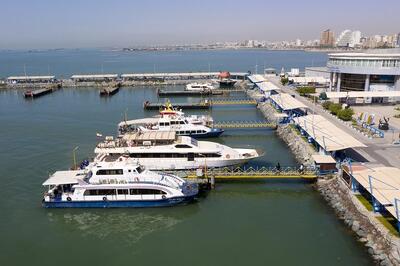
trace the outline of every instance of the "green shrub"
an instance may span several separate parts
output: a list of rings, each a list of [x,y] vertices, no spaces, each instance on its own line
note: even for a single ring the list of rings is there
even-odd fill
[[[297,92],[302,96],[304,96],[310,94],[315,93],[316,90],[315,87],[299,87],[298,89],[297,87]]]
[[[328,98],[326,93],[325,92],[321,92],[319,96],[319,99],[323,100],[327,100]]]
[[[338,118],[345,121],[349,121],[352,120],[352,115],[353,117],[354,112],[352,108],[347,108],[339,110],[337,114]]]
[[[322,104],[322,105],[324,109],[329,110],[330,109],[330,105],[333,103],[329,101],[327,101]]]
[[[338,103],[333,103],[329,106],[329,110],[331,114],[336,115],[337,115],[340,110],[342,110],[342,105]]]

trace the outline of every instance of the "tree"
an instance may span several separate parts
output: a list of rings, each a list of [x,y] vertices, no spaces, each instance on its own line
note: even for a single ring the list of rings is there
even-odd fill
[[[301,87],[297,88],[297,92],[302,96],[304,96],[310,94],[315,93],[316,90],[315,87],[311,87],[305,86],[306,87]]]
[[[288,84],[289,80],[288,78],[284,77],[282,77],[281,80],[282,85],[284,85]]]
[[[321,92],[319,96],[320,99],[323,100],[327,100],[328,98],[326,92]]]
[[[340,118],[340,119],[345,121],[349,121],[351,120],[354,113],[354,110],[351,108],[344,108],[346,109],[339,110],[339,112],[337,114],[338,118]]]

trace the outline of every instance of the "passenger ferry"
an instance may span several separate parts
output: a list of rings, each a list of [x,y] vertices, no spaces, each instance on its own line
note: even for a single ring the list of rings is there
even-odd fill
[[[58,171],[51,175],[42,185],[48,188],[43,199],[43,206],[47,208],[98,208],[121,207],[158,207],[169,206],[192,201],[198,193],[198,184],[186,181],[179,177],[169,174],[152,172],[137,164],[136,160],[124,157],[120,157],[114,162],[96,162],[92,163],[86,168],[82,170]]]
[[[170,107],[168,107],[159,113],[161,115],[149,118],[138,119],[120,122],[118,125],[118,130],[120,134],[124,134],[128,132],[133,132],[137,131],[146,132],[156,132],[175,131],[178,136],[190,136],[196,138],[201,138],[218,137],[225,131],[222,129],[212,127],[213,121],[211,117],[194,115],[186,117],[182,111],[175,110]]]
[[[132,158],[136,158],[140,164],[151,170],[191,169],[197,169],[203,167],[213,168],[224,167],[243,164],[261,155],[254,149],[239,149],[233,148],[217,143],[206,141],[198,141],[190,137],[184,136],[177,136],[176,132],[172,131],[155,131],[153,132],[140,132],[128,133],[121,135],[116,139],[112,137],[107,137],[95,147],[96,161],[113,161],[122,155],[127,155]]]
[[[201,92],[211,91],[215,89],[215,87],[208,83],[191,83],[186,85],[186,90],[189,91],[203,91]]]

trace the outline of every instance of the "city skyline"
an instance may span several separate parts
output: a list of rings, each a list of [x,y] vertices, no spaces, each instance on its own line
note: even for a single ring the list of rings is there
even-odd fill
[[[287,1],[283,3],[266,3],[262,1],[251,1],[243,5],[236,5],[229,1],[198,1],[189,3],[178,0],[165,2],[137,3],[121,0],[111,2],[88,0],[83,2],[73,1],[27,1],[19,0],[15,1],[5,0],[3,4],[3,14],[0,20],[0,28],[2,35],[1,49],[70,48],[103,47],[124,47],[146,45],[166,45],[222,42],[254,39],[258,40],[279,41],[300,39],[305,40],[319,39],[321,30],[330,29],[338,33],[346,29],[356,29],[367,35],[398,33],[399,18],[395,15],[400,6],[400,2],[391,0],[377,3],[373,1],[364,1],[362,5],[342,0],[331,3],[324,3]],[[386,19],[373,19],[382,17]]]

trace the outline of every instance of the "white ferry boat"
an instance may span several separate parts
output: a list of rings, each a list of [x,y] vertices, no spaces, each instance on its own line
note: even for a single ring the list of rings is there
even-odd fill
[[[175,131],[178,136],[190,136],[196,138],[218,137],[225,131],[222,129],[212,127],[213,121],[211,117],[207,116],[200,116],[194,115],[186,117],[182,111],[175,110],[169,106],[165,110],[161,111],[159,116],[148,118],[123,121],[118,124],[118,130],[120,134],[124,134],[128,132],[133,132],[137,131],[146,132],[158,132]]]
[[[122,155],[127,155],[132,158],[136,158],[140,164],[151,170],[192,169],[197,169],[203,167],[213,168],[224,167],[243,164],[261,155],[254,149],[239,149],[233,148],[217,143],[206,141],[198,141],[190,137],[184,136],[177,136],[174,131],[167,132],[159,131],[157,132],[143,132],[127,133],[120,136],[115,140],[111,137],[107,137],[95,147],[95,152],[96,156],[95,160],[100,161],[106,160],[111,161],[115,160]]]
[[[102,161],[89,164],[87,168],[82,170],[58,171],[49,177],[42,185],[48,188],[44,196],[43,202],[43,206],[47,208],[90,208],[97,207],[101,208],[112,207],[156,207],[169,206],[192,201],[198,193],[198,184],[185,181],[181,178],[170,174],[158,173],[152,172],[137,164],[136,160],[124,157],[120,157],[116,162],[108,162]]]
[[[203,91],[201,92],[211,91],[215,89],[216,88],[212,85],[208,83],[191,83],[186,85],[186,90],[189,91]]]

